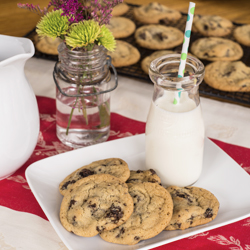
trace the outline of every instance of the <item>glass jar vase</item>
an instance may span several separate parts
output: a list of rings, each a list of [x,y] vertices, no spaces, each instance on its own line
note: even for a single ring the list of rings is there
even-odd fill
[[[111,91],[115,89],[118,83],[116,70],[111,63],[111,59],[107,54],[107,50],[102,46],[95,45],[91,51],[75,50],[69,50],[63,42],[58,46],[59,58],[59,62],[56,63],[53,74],[54,80],[56,84],[56,130],[57,136],[61,142],[68,146],[75,148],[87,146],[106,141],[108,139],[110,130],[110,101]],[[111,81],[110,65],[115,75],[115,82]]]
[[[178,72],[181,54],[172,54],[157,58],[150,64],[149,75],[154,84],[154,92],[146,124],[146,165],[147,169],[154,168],[161,178],[162,184],[167,186],[174,185],[182,187],[191,185],[197,181],[202,171],[204,143],[204,124],[202,116],[199,94],[199,85],[202,81],[204,76],[204,65],[196,58],[189,56],[187,57],[184,77],[178,77]]]

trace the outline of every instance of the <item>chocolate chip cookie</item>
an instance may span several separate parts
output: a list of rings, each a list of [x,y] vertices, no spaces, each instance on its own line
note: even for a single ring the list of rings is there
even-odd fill
[[[150,64],[153,60],[159,57],[170,54],[174,54],[175,52],[171,50],[161,50],[159,51],[153,52],[152,54],[144,58],[141,63],[141,67],[143,71],[147,74],[149,74],[149,70]]]
[[[113,8],[113,10],[111,14],[113,15],[111,16],[119,16],[123,15],[128,12],[129,8],[129,6],[124,2],[122,3],[121,3],[117,5]]]
[[[235,39],[240,43],[246,46],[250,46],[250,24],[248,25],[246,25],[240,26],[235,29],[233,34]]]
[[[207,15],[196,18],[195,17],[193,24],[195,30],[197,29],[202,35],[207,36],[211,36],[220,37],[225,36],[231,33],[233,26],[232,22],[229,20],[219,16],[213,15]]]
[[[156,2],[153,2],[146,5],[143,5],[139,7],[135,7],[133,10],[135,19],[142,23],[147,24],[155,24],[159,23],[160,20],[165,19],[169,21],[176,21],[180,19],[182,15],[179,11],[172,9],[171,9],[166,6]]]
[[[237,62],[214,62],[210,64],[205,67],[205,75],[204,79],[207,84],[216,89],[218,89],[224,91],[250,92],[250,67],[247,67],[244,63],[240,61],[235,61]]]
[[[183,42],[184,35],[183,34],[179,29],[172,27],[168,27],[161,25],[146,25],[137,29],[135,33],[135,38],[137,43],[141,46],[149,49],[158,50],[173,48],[179,45]]]
[[[136,26],[134,22],[127,18],[123,17],[113,17],[110,19],[110,23],[107,26],[112,33],[115,38],[124,38],[129,36],[135,32]]]
[[[112,60],[112,64],[116,67],[120,67],[132,65],[138,62],[140,58],[140,53],[137,48],[136,48],[130,44],[124,41],[118,40],[116,40],[116,48],[114,52],[108,52],[107,54],[111,56]]]
[[[76,170],[65,178],[60,184],[59,186],[59,190],[62,195],[66,195],[65,194],[70,187],[77,181],[90,175],[99,174],[110,174],[122,180],[120,181],[126,182],[130,175],[130,171],[127,164],[124,160],[117,158],[107,158],[109,159],[105,159],[93,162],[91,164],[87,165],[84,166]]]
[[[174,207],[173,210],[173,215],[171,220],[169,224],[164,230],[172,230],[181,229],[181,230],[200,225],[207,223],[215,219],[217,215],[219,208],[219,202],[215,196],[210,192],[202,188],[192,186],[183,188],[175,186],[171,186],[167,188],[167,189],[171,196],[173,200]]]
[[[35,44],[36,49],[41,52],[47,54],[54,55],[58,55],[58,49],[57,51],[58,45],[63,41],[59,38],[53,39],[49,37],[45,37],[43,38],[37,39],[37,42]]]
[[[160,178],[153,169],[149,169],[151,170],[136,170],[138,171],[131,170],[130,172],[130,176],[126,183],[134,183],[147,182],[156,183],[160,184],[161,183],[161,179]]]
[[[208,38],[201,38],[192,43],[191,48],[191,52],[196,56],[201,59],[203,59],[211,61],[232,61],[239,60],[243,55],[243,51],[240,45],[239,44],[228,39],[223,38],[219,38],[212,37]]]
[[[133,245],[139,242],[139,241],[148,239],[153,237],[160,233],[168,224],[171,219],[172,215],[173,207],[173,203],[170,195],[168,191],[164,188],[156,183],[143,182],[145,183],[134,183],[136,184],[128,183],[129,190],[129,194],[132,196],[134,204],[134,210],[130,218],[123,224],[116,228],[109,231],[104,231],[100,233],[101,238],[109,242],[120,244],[124,244]]]
[[[64,228],[68,231],[80,236],[91,237],[96,235],[106,230],[110,230],[124,223],[131,215],[133,211],[133,199],[129,194],[127,185],[119,179],[113,176],[106,174],[101,174],[99,175],[92,175],[80,180],[71,186],[70,190],[65,195],[62,201],[60,211],[60,220]]]

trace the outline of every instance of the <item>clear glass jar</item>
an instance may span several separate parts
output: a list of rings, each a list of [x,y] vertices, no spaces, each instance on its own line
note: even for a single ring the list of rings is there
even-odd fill
[[[153,168],[161,178],[163,186],[175,185],[183,187],[191,185],[197,181],[201,174],[203,161],[204,139],[205,132],[200,103],[199,92],[199,85],[202,81],[204,76],[204,65],[196,58],[189,56],[187,57],[184,77],[178,78],[178,71],[181,55],[177,54],[172,54],[156,58],[150,65],[149,75],[154,84],[154,89],[153,98],[147,120],[146,125],[146,165],[147,169]]]
[[[60,141],[69,146],[75,148],[87,146],[102,142],[108,140],[110,129],[110,99],[111,91],[117,87],[117,75],[115,69],[111,63],[111,58],[107,56],[107,50],[102,46],[96,46],[90,51],[77,51],[68,49],[63,42],[58,47],[59,57],[59,61],[55,66],[53,74],[56,85],[56,133]],[[115,74],[115,83],[111,81],[111,74],[109,68],[111,66]]]

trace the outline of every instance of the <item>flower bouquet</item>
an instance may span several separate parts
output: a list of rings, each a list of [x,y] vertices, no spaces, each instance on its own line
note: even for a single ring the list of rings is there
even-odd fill
[[[104,0],[100,1],[96,0],[51,0],[48,6],[42,9],[38,5],[26,4],[18,4],[18,7],[23,8],[41,15],[41,19],[36,26],[36,32],[41,37],[48,37],[53,39],[60,38],[63,42],[58,46],[59,58],[59,62],[56,63],[53,75],[57,87],[56,94],[56,105],[57,109],[56,113],[57,133],[58,138],[65,144],[72,147],[80,147],[95,144],[107,140],[110,128],[110,91],[115,89],[110,87],[110,82],[111,78],[109,68],[111,61],[107,56],[107,50],[112,52],[115,48],[115,40],[111,32],[106,26],[110,22],[112,8],[124,0]]]

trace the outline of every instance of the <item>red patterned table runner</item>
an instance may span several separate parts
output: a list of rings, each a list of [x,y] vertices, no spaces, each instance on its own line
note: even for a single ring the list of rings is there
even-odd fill
[[[39,140],[33,153],[27,162],[11,176],[4,180],[0,181],[0,205],[19,211],[31,213],[39,216],[47,220],[47,218],[33,195],[29,187],[25,178],[25,171],[28,166],[34,162],[50,156],[65,152],[72,149],[62,144],[56,137],[55,106],[55,100],[43,97],[37,97],[40,116],[40,129]],[[220,249],[243,250],[250,250],[250,217],[240,221],[184,239],[155,248],[159,250],[169,249],[167,250],[190,249]],[[143,133],[145,132],[145,123],[133,120],[114,113],[111,113],[111,131],[109,140],[111,140]],[[250,174],[250,149],[228,144],[217,140],[211,139]],[[247,190],[242,191],[247,193]]]

